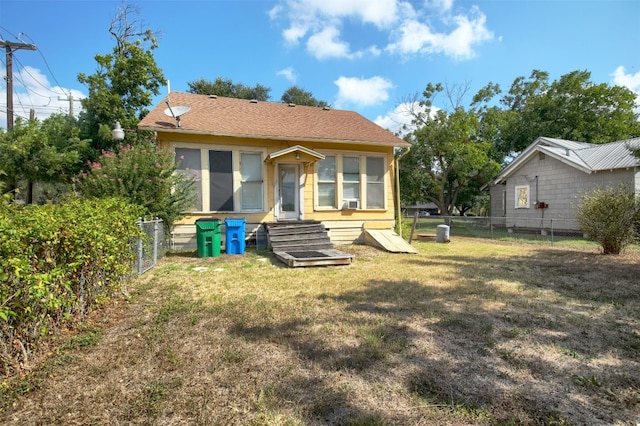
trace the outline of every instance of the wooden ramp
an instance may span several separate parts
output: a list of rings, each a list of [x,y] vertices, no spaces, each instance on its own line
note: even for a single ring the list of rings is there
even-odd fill
[[[390,230],[383,230],[365,229],[363,232],[363,239],[366,244],[383,249],[390,252],[399,253],[418,253],[418,251],[396,233]]]

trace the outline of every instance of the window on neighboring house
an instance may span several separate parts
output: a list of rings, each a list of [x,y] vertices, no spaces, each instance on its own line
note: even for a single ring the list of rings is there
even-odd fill
[[[188,178],[193,178],[194,180],[195,200],[190,210],[195,211],[202,211],[202,186],[201,163],[201,154],[199,149],[183,148],[175,148],[175,156],[177,164],[177,169]]]
[[[524,185],[522,186],[515,186],[515,208],[529,208],[529,185]]]
[[[361,201],[361,208],[372,209],[385,209],[385,158],[381,156],[367,156],[343,155],[339,154],[335,156],[328,156],[318,163],[317,204],[318,208],[342,208],[343,202],[355,200]]]
[[[336,207],[336,160],[335,156],[327,156],[318,163],[318,205],[321,207]]]
[[[262,159],[260,153],[241,153],[240,165],[241,173],[241,206],[242,210],[262,210],[263,190]]]
[[[367,209],[380,209],[384,208],[384,159],[380,157],[366,157],[366,164],[367,187],[366,206]]]

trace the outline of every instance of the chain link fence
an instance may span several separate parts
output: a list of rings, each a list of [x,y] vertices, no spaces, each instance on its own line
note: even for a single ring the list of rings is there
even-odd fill
[[[538,218],[483,217],[447,216],[416,216],[404,219],[411,225],[410,239],[428,241],[436,238],[437,226],[444,224],[449,226],[449,233],[452,238],[456,236],[508,240],[532,240],[545,241],[552,245],[556,242],[568,239],[583,239],[583,233],[576,229],[576,220],[568,219]]]
[[[152,220],[146,220],[140,219],[137,223],[143,235],[135,240],[134,247],[136,255],[136,262],[135,266],[137,274],[141,275],[154,267],[160,258],[162,258],[167,251],[166,238],[163,225],[163,221],[157,218]]]

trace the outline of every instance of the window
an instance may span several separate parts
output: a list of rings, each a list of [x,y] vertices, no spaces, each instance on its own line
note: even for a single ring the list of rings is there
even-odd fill
[[[334,156],[328,156],[318,163],[317,173],[317,208],[342,208],[349,201],[360,201],[361,208],[370,209],[385,209],[385,178],[386,168],[384,156],[359,156],[347,154],[343,155],[339,154]]]
[[[209,161],[210,185],[209,189],[210,201],[209,211],[234,211],[233,186],[233,174],[232,151],[221,151],[209,150]]]
[[[360,200],[360,157],[343,157],[343,172],[342,176],[343,182],[343,198],[347,200]]]
[[[384,162],[382,157],[367,157],[366,160],[367,192],[366,205],[366,209],[380,209],[384,208]]]
[[[223,147],[219,149],[211,149],[201,148],[195,144],[185,146],[173,146],[178,164],[178,171],[196,179],[195,186],[197,198],[191,211],[218,212],[251,211],[263,211],[265,192],[264,188],[265,174],[263,159],[266,154],[266,149],[258,150],[247,147],[240,148],[235,146]]]
[[[242,210],[261,210],[262,206],[263,194],[262,159],[260,154],[252,153],[242,153],[240,162],[241,178],[241,205]]]
[[[325,159],[318,163],[318,207],[336,207],[336,158],[333,156],[326,156]]]
[[[202,176],[200,172],[201,168],[201,157],[199,149],[181,148],[176,148],[175,150],[177,166],[177,169],[189,179],[194,178],[195,199],[190,210],[197,211],[202,210]]]
[[[523,186],[515,186],[515,208],[529,208],[529,188],[528,184]]]

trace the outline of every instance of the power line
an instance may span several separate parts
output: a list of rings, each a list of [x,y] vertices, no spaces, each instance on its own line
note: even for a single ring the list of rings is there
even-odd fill
[[[34,81],[36,83],[41,86],[41,87],[50,91],[58,95],[62,94],[63,95],[67,95],[64,91],[60,91],[60,92],[54,90],[50,90],[53,88],[45,86],[39,79],[38,79],[32,74],[29,71],[17,58],[15,58],[15,62],[16,62],[22,66],[21,71],[22,71],[29,75]],[[35,91],[31,90],[28,86],[24,81],[25,80],[20,79],[21,82],[23,86],[26,90],[31,91],[36,94],[37,94]],[[40,96],[47,97],[46,95],[42,95]]]
[[[50,67],[48,62],[42,51],[39,48],[35,47],[42,58],[46,66],[57,85],[62,89],[62,86],[57,79],[55,75]],[[22,35],[26,36],[35,46],[35,41],[27,34],[23,32],[22,32],[18,34],[18,38]],[[63,94],[69,96],[69,94],[63,92]]]

